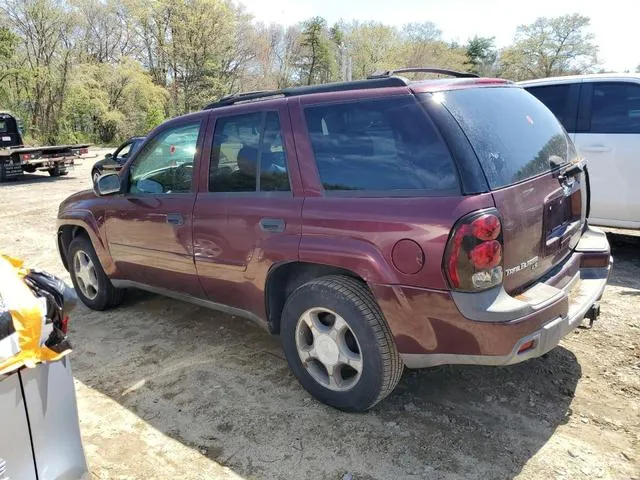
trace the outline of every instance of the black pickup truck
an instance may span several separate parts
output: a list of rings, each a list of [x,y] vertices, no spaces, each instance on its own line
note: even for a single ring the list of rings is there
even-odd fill
[[[89,144],[44,146],[40,147],[24,147],[22,137],[16,118],[9,113],[0,112],[0,183],[8,180],[21,178],[24,172],[31,173],[38,171],[46,171],[52,176],[60,176],[68,174],[69,168],[73,166],[76,159],[88,152]]]

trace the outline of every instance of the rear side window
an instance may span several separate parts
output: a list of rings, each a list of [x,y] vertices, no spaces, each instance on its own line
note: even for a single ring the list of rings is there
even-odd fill
[[[606,83],[594,82],[591,103],[591,118],[590,133],[640,133],[640,85],[629,83]]]
[[[575,113],[571,107],[571,98],[570,94],[571,84],[563,84],[559,85],[554,85],[535,87],[528,87],[527,91],[532,94],[547,106],[561,122],[567,131],[574,131],[575,117]]]
[[[471,88],[433,94],[431,100],[444,104],[464,130],[479,159],[491,188],[495,189],[516,183],[552,170],[573,159],[574,149],[563,128],[552,112],[538,100],[523,89],[514,87],[500,87],[496,88]]]
[[[446,146],[425,112],[411,95],[377,100],[371,100],[309,107],[305,109],[305,116],[321,181],[326,191],[388,191],[419,190],[431,192],[450,192],[459,190],[454,163]]]

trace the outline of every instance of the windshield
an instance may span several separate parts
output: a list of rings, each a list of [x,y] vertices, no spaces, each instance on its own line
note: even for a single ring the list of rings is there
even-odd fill
[[[510,87],[476,88],[434,93],[429,96],[430,100],[444,104],[465,132],[480,161],[491,189],[495,189],[514,184],[549,171],[573,160],[575,153],[574,147],[560,123],[549,109],[532,95],[520,88]]]

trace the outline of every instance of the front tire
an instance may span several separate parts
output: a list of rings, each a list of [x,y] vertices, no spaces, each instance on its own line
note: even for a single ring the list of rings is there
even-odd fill
[[[101,176],[101,172],[99,170],[95,169],[92,172],[92,179],[94,184],[97,184],[97,182],[100,176]]]
[[[403,366],[389,328],[373,296],[365,284],[349,276],[334,275],[319,278],[306,283],[294,291],[287,300],[282,315],[281,338],[285,355],[292,371],[301,384],[309,393],[322,402],[344,411],[367,411],[391,393],[401,378]]]
[[[77,237],[70,243],[67,256],[71,278],[76,292],[83,303],[91,309],[100,311],[117,306],[123,301],[123,291],[114,287],[104,271],[89,239],[82,235]]]

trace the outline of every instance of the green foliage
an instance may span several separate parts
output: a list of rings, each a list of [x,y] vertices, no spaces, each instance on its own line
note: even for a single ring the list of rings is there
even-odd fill
[[[416,66],[427,66],[438,67],[461,71],[468,71],[467,57],[465,49],[458,46],[449,44],[441,39],[441,33],[432,22],[426,22],[421,24],[412,23],[404,26],[402,33],[404,40],[400,57],[400,63],[403,65]]]
[[[320,83],[325,83],[332,80],[335,70],[335,58],[331,53],[331,45],[326,20],[321,17],[315,17],[305,21],[303,25],[301,46],[304,48],[299,60],[299,66],[302,78],[306,79],[306,84],[309,85]]]
[[[500,56],[501,72],[502,76],[515,80],[520,80],[578,73],[591,71],[597,63],[597,46],[593,43],[594,35],[586,31],[590,23],[589,18],[578,14],[573,14],[552,18],[542,17],[537,19],[532,25],[521,25],[517,28],[513,46],[503,49]]]
[[[497,57],[497,51],[495,47],[495,37],[480,37],[476,35],[471,39],[468,42],[466,46],[466,53],[472,72],[485,76],[491,76],[493,73],[494,67]]]
[[[398,66],[398,56],[400,52],[400,36],[395,28],[380,23],[372,22],[361,23],[355,22],[349,26],[347,36],[347,43],[352,60],[352,79],[362,79],[377,71],[390,69]]]
[[[69,139],[74,134],[77,139],[90,140],[102,143],[117,143],[123,138],[135,135],[143,135],[164,120],[164,108],[168,95],[165,89],[154,84],[150,76],[137,62],[126,60],[119,65],[101,64],[83,64],[78,66],[64,106],[65,133]]]
[[[19,40],[18,36],[13,33],[9,28],[4,26],[0,28],[0,62],[6,62],[12,58],[15,53],[16,47]]]

